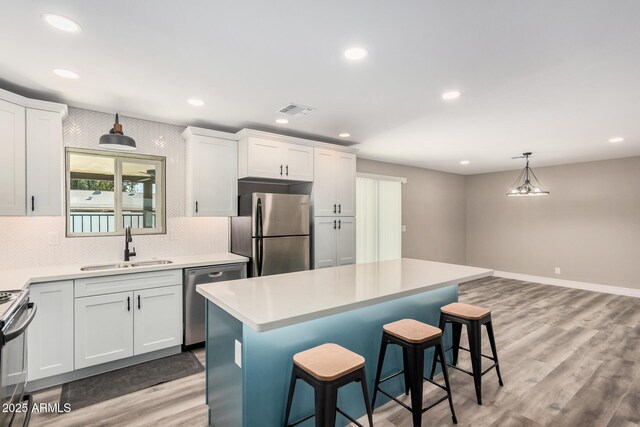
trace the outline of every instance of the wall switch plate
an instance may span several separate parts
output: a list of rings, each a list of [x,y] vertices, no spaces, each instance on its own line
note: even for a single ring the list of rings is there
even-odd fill
[[[401,230],[402,232],[406,232],[407,228],[406,225],[402,225],[402,229]]]
[[[237,340],[235,340],[235,351],[234,360],[236,365],[241,368],[242,366],[242,344]]]
[[[556,267],[555,269],[555,273],[556,275],[560,275],[561,274],[561,270],[560,267]]]
[[[49,232],[47,235],[48,246],[59,246],[60,243],[59,234],[58,232]]]

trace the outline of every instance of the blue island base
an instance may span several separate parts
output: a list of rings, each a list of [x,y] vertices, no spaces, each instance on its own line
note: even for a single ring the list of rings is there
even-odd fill
[[[438,325],[441,307],[458,300],[458,285],[446,287],[265,332],[257,332],[239,321],[212,302],[207,301],[206,382],[206,398],[209,409],[209,425],[217,427],[281,427],[284,422],[284,414],[294,354],[324,343],[336,343],[363,356],[366,361],[366,373],[369,390],[372,395],[376,367],[383,325],[404,318],[411,318],[433,325]],[[354,383],[341,388],[338,393],[338,407],[357,419],[366,414],[360,386]],[[314,406],[313,389],[302,381],[298,381],[291,414],[291,421],[297,420],[313,412]],[[402,370],[402,354],[399,346],[390,346],[386,354],[383,376]],[[403,377],[399,376],[384,383],[384,389],[393,395],[402,395],[404,391]],[[425,356],[425,367],[431,367],[433,350],[429,350]],[[380,406],[390,400],[380,393],[375,406]],[[346,425],[349,421],[338,415],[336,425]],[[450,345],[451,338],[449,330],[445,335],[445,349]],[[315,425],[313,418],[302,423],[302,427]],[[236,362],[236,351],[241,360],[240,367]]]

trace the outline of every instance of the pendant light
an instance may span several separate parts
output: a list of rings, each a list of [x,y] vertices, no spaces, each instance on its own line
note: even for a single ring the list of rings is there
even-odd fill
[[[505,195],[510,196],[545,196],[551,193],[548,191],[544,191],[539,181],[533,171],[529,166],[529,158],[532,154],[531,152],[527,152],[520,156],[514,158],[524,158],[527,164],[514,183],[510,192]]]
[[[101,147],[118,150],[136,150],[136,144],[133,138],[130,137],[123,134],[122,126],[119,122],[119,116],[116,112],[114,127],[108,133],[100,137],[99,143]]]

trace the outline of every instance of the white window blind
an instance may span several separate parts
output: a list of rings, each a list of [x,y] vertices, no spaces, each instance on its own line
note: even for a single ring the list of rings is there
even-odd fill
[[[357,178],[356,199],[357,199],[356,244],[357,263],[374,262],[384,260],[401,258],[401,229],[402,225],[401,214],[401,195],[403,179],[398,178],[364,174],[359,174]]]

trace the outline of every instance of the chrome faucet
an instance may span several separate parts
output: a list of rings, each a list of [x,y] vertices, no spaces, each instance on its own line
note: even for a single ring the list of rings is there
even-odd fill
[[[129,247],[129,243],[132,242],[131,229],[130,225],[125,228],[125,242],[124,257],[124,261],[130,261],[130,257],[135,256],[136,256],[135,246],[130,252]]]

